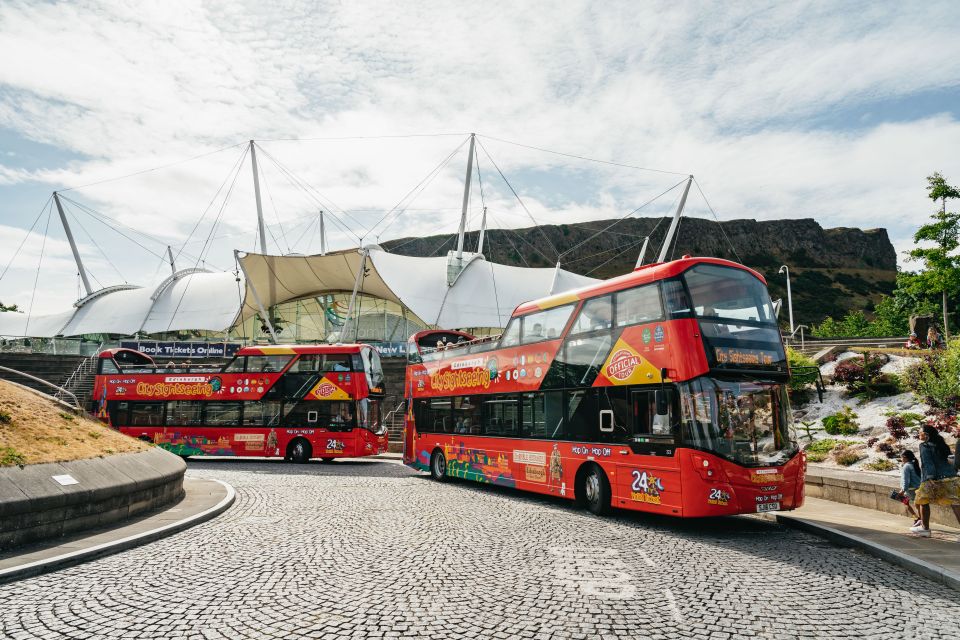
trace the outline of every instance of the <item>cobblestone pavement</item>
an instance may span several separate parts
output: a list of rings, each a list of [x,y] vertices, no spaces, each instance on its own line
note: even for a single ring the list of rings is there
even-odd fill
[[[858,552],[834,547],[814,537],[751,518],[688,522],[621,513],[604,520],[576,510],[567,502],[463,482],[438,484],[394,462],[375,460],[304,465],[234,461],[190,461],[192,475],[221,478],[237,487],[236,505],[214,520],[150,545],[36,578],[0,586],[0,634],[4,638],[116,638],[431,637],[435,638],[794,637],[960,638],[960,594]]]

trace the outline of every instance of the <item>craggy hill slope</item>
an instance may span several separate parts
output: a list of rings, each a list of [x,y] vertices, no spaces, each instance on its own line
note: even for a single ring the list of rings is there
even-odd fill
[[[719,223],[701,218],[682,218],[673,257],[685,254],[721,257],[739,261],[757,270],[767,278],[773,298],[786,296],[784,277],[776,274],[781,264],[787,264],[791,270],[796,323],[818,323],[829,315],[838,317],[853,309],[871,310],[880,297],[893,291],[896,272],[896,253],[884,229],[823,228],[813,219],[761,221],[743,219]],[[562,259],[562,267],[575,272],[603,278],[625,273],[633,268],[644,236],[652,233],[646,261],[655,259],[669,224],[666,218],[625,219],[609,231],[590,239],[592,235],[614,221],[606,221],[533,227],[513,230],[491,230],[487,232],[484,253],[489,260],[519,266],[554,266],[556,259],[555,246],[561,251],[577,247]],[[457,245],[455,235],[439,235],[420,238],[407,238],[383,243],[384,248],[400,254],[418,256],[443,255]],[[467,250],[475,250],[478,232],[470,232],[465,243]],[[780,317],[786,321],[786,307]]]

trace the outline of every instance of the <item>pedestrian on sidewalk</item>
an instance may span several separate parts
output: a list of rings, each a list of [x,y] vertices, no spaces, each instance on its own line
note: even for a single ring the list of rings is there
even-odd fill
[[[914,518],[913,526],[921,525],[921,520],[920,516],[913,507],[911,503],[915,501],[916,497],[916,491],[919,487],[921,483],[921,478],[920,465],[914,453],[909,450],[904,450],[901,454],[901,476],[900,497],[906,507],[908,514]]]
[[[942,436],[935,428],[929,425],[923,425],[919,434],[920,448],[921,483],[916,493],[916,503],[920,508],[921,524],[913,527],[909,531],[921,537],[930,537],[929,521],[931,504],[951,506],[956,518],[960,523],[960,480],[955,469],[949,463],[950,450]]]

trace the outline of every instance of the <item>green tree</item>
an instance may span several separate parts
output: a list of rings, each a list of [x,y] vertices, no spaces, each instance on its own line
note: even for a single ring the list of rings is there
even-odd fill
[[[0,300],[0,312],[19,312],[18,304],[8,305],[4,305]]]
[[[960,259],[952,254],[960,245],[960,214],[947,211],[947,200],[960,198],[960,190],[949,184],[938,171],[927,178],[928,184],[928,196],[933,200],[940,203],[940,209],[931,216],[934,221],[920,227],[914,235],[915,243],[928,242],[934,245],[927,247],[917,247],[909,252],[910,259],[924,262],[924,270],[909,277],[907,284],[910,291],[916,293],[940,293],[942,298],[943,325],[945,336],[949,339],[948,308],[948,295],[956,292],[960,285]]]

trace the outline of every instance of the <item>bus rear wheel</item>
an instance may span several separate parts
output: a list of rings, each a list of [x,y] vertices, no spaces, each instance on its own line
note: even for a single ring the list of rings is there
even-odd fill
[[[601,468],[596,465],[591,465],[582,475],[576,490],[577,502],[585,507],[592,513],[596,515],[604,515],[609,513],[611,504],[611,491],[609,481]]]
[[[310,459],[312,451],[309,442],[301,438],[299,438],[290,443],[288,450],[288,459],[295,463],[300,464],[307,463]]]
[[[447,465],[444,453],[438,450],[432,454],[430,468],[433,479],[441,482],[445,481]]]

